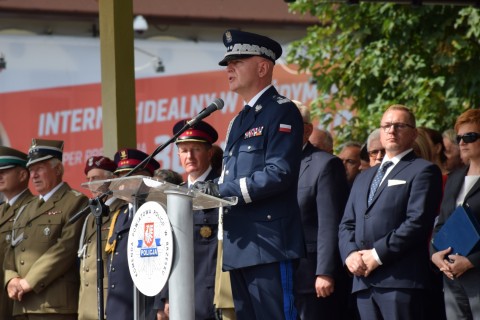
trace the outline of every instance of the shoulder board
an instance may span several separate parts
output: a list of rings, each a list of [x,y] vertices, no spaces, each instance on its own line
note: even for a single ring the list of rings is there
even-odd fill
[[[77,196],[81,196],[84,194],[80,192],[73,189],[71,189],[71,193],[72,192],[74,196],[79,197]]]
[[[273,98],[278,104],[282,104],[286,103],[291,102],[291,100],[283,96],[278,95],[274,95],[276,96],[273,96]]]

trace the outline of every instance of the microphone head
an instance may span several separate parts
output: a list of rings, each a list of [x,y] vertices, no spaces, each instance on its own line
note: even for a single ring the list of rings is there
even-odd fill
[[[224,106],[224,101],[222,99],[218,98],[217,99],[216,98],[212,104],[214,104],[216,106],[217,110],[221,110]]]

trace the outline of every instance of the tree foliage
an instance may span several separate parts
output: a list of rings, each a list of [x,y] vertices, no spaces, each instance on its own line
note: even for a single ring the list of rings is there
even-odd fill
[[[378,127],[382,113],[391,104],[403,104],[412,108],[417,118],[417,124],[440,130],[453,127],[456,117],[468,108],[480,107],[480,10],[463,6],[416,6],[387,3],[362,3],[358,5],[350,5],[343,3],[328,3],[324,0],[298,0],[289,6],[291,11],[317,16],[319,23],[309,28],[304,38],[291,44],[287,60],[300,66],[301,70],[310,72],[320,93],[319,98],[314,101],[312,113],[326,126],[331,122],[334,116],[341,114],[340,109],[350,108],[354,117],[335,126],[337,141],[353,140],[364,141],[372,129]]]

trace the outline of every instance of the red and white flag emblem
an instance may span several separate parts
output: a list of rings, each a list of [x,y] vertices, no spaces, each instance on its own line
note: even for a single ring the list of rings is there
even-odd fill
[[[153,244],[154,240],[154,223],[152,222],[150,223],[145,223],[144,226],[144,242],[147,247],[149,247]]]
[[[280,132],[285,132],[290,133],[291,131],[291,125],[284,124],[280,124],[279,129]]]

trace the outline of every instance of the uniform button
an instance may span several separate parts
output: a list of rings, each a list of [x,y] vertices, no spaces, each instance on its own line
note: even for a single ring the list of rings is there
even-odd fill
[[[85,282],[85,286],[87,286],[88,288],[89,284],[88,282],[87,282]]]
[[[229,153],[229,156],[232,156],[233,154],[233,152],[231,150]]]
[[[229,211],[229,209],[224,209],[224,213],[228,213]]]
[[[271,220],[272,216],[271,218],[271,215],[267,215],[267,219],[270,220]]]
[[[21,265],[24,265],[24,261],[22,259],[20,262]]]
[[[90,258],[91,255],[89,254],[88,253],[87,258]]]
[[[229,170],[226,170],[225,173],[227,176],[229,174]]]
[[[118,251],[114,253],[116,254],[114,255],[118,255]]]
[[[89,267],[86,267],[86,272],[89,272]]]
[[[25,252],[25,248],[21,248],[21,251],[24,252]]]
[[[114,289],[115,287],[114,283],[113,285],[112,283],[111,288]]]
[[[31,227],[32,225],[32,223],[28,223],[28,225],[26,226]]]
[[[122,235],[120,235],[119,234],[118,239],[122,239]]]
[[[253,147],[250,146],[249,145],[247,149],[249,150]]]
[[[92,242],[90,238],[88,241],[88,243],[91,243]]]
[[[24,239],[28,239],[28,235],[26,235],[25,234]]]
[[[45,287],[45,284],[44,283],[40,283],[40,287],[43,287],[41,288]]]
[[[208,219],[204,218],[203,221],[205,223],[209,222],[208,221]]]
[[[115,272],[115,267],[112,267],[111,270],[111,272]]]

